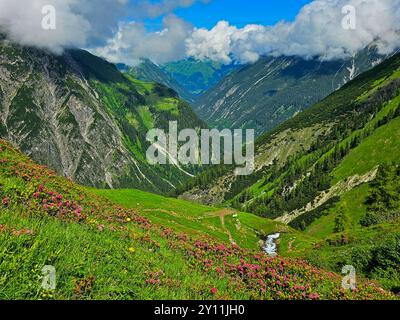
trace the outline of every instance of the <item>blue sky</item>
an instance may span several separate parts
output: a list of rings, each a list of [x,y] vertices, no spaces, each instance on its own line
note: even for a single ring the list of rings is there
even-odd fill
[[[190,8],[177,10],[175,14],[190,22],[197,27],[201,27],[212,28],[219,20],[227,20],[232,24],[241,27],[248,24],[254,24],[271,25],[283,19],[289,21],[293,20],[302,7],[312,1],[308,0],[211,0],[208,4],[198,3]]]
[[[249,24],[272,25],[282,20],[291,21],[294,19],[304,5],[313,1],[311,0],[220,0],[210,0],[208,3],[198,2],[188,8],[181,8],[174,11],[177,16],[189,22],[196,27],[209,29],[213,27],[221,20],[225,20],[238,27],[243,27]],[[162,26],[162,17],[150,20],[146,20],[146,25],[149,30],[157,30]],[[159,1],[151,1],[156,4]]]

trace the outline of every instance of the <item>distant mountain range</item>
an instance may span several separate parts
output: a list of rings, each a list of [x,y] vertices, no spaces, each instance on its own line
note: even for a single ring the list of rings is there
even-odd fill
[[[172,76],[168,73],[163,70],[159,65],[157,65],[148,59],[143,59],[138,65],[134,66],[128,66],[124,64],[117,64],[117,67],[121,72],[132,75],[134,77],[140,80],[150,82],[156,82],[164,85],[176,91],[182,99],[192,104],[195,102],[196,96],[189,91],[182,85]]]
[[[359,145],[377,130],[392,121],[397,124],[397,116],[400,111],[400,53],[357,77],[318,103],[281,124],[273,130],[260,136],[256,142],[256,170],[251,176],[243,177],[236,177],[230,169],[220,171],[216,176],[205,172],[211,182],[208,186],[205,176],[200,176],[197,184],[190,180],[193,198],[209,203],[220,203],[234,199],[239,195],[247,192],[250,186],[251,192],[247,199],[239,202],[250,205],[254,204],[254,197],[269,199],[276,192],[290,193],[295,187],[289,187],[298,179],[302,179],[315,170],[317,163],[323,163],[337,148],[346,146],[350,143],[350,149],[345,152],[342,157],[333,162],[330,172],[340,163],[350,150],[360,149]],[[378,159],[384,154],[379,153],[374,159],[370,158],[369,162],[376,164],[358,168],[357,164],[347,167],[348,174],[355,172],[365,174],[367,169],[371,170],[380,163]],[[384,146],[378,143],[373,146],[374,149],[384,148],[389,160],[396,158],[397,148],[395,144],[395,139],[391,138],[389,143]],[[205,190],[209,191],[206,198],[202,199],[203,192],[198,192],[198,185],[206,185]],[[282,184],[285,191],[273,188],[267,181]],[[266,211],[267,216],[269,210],[260,210],[260,213]],[[276,176],[276,172],[280,172],[281,176]],[[368,153],[361,156],[369,157]],[[187,196],[192,198],[190,191]],[[342,172],[343,179],[346,172]]]
[[[140,63],[134,66],[128,66],[121,63],[116,65],[121,72],[129,73],[141,80],[161,83],[175,90],[181,98],[192,104],[194,104],[200,96],[210,89],[226,76],[241,67],[240,65],[226,65],[210,60],[201,61],[190,58],[188,59],[172,62],[162,65],[158,65],[148,59],[142,59]]]
[[[209,90],[197,100],[194,105],[196,111],[202,119],[206,121],[210,126],[222,128],[228,127],[243,128],[253,128],[259,134],[269,131],[278,125],[321,100],[361,73],[371,68],[387,57],[379,55],[375,47],[371,46],[360,52],[350,59],[337,61],[321,61],[317,59],[306,60],[299,57],[263,57],[254,64],[243,67],[224,78],[219,84]]]
[[[247,65],[231,65],[225,66],[219,63],[211,61],[198,61],[194,59],[187,59],[162,65],[157,65],[146,58],[137,66],[129,67],[122,64],[118,65],[121,71],[128,73],[141,80],[159,82],[175,90],[181,98],[189,102],[199,116],[211,127],[224,128],[250,128],[255,129],[258,135],[273,129],[278,125],[321,100],[363,72],[368,70],[381,62],[388,57],[378,54],[376,47],[372,45],[345,60],[324,61],[319,58],[305,59],[298,57],[262,57],[256,63]]]
[[[162,66],[161,69],[172,77],[190,93],[197,98],[199,97],[216,85],[227,76],[236,70],[240,69],[242,66],[238,64],[233,64],[225,65],[216,61],[206,60],[202,61],[191,58],[187,59],[168,63]]]

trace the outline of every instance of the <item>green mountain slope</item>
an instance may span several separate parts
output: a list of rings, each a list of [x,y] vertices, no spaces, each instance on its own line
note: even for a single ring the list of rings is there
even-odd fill
[[[188,59],[168,63],[162,66],[163,71],[168,74],[196,99],[212,87],[218,84],[221,80],[232,72],[240,67],[239,65],[224,65],[214,61],[206,60],[202,61],[190,58]]]
[[[213,212],[219,215],[217,209],[209,208],[132,190],[118,191],[99,191],[82,187],[29,160],[5,142],[0,139],[0,274],[0,299],[218,299],[395,299],[393,295],[364,280],[359,280],[357,290],[344,291],[341,286],[341,276],[311,266],[300,260],[267,257],[255,248],[249,235],[255,232],[253,228],[262,221],[270,229],[279,224],[247,214],[240,217],[245,231],[235,234],[241,242],[247,243],[250,249],[244,249],[236,244],[230,244],[223,230],[229,226],[215,220],[211,232],[210,227]],[[43,266],[55,267],[56,288],[52,290],[41,287]],[[167,212],[165,217],[161,215],[160,204]],[[177,222],[191,219],[191,225]],[[174,228],[163,225],[167,220]],[[196,220],[210,220],[205,224]]]
[[[195,107],[198,114],[211,126],[222,128],[230,127],[255,129],[259,135],[273,129],[281,123],[318,102],[363,72],[369,69],[385,58],[378,55],[375,48],[371,46],[360,52],[349,60],[321,61],[317,59],[306,60],[299,57],[264,57],[255,63],[234,72],[225,78],[216,86],[208,91],[196,102]]]
[[[149,166],[144,156],[148,146],[145,137],[147,131],[153,127],[166,129],[169,120],[177,120],[181,128],[196,128],[205,127],[186,103],[179,99],[175,91],[159,84],[140,81],[131,76],[120,73],[115,66],[82,50],[69,50],[59,57],[37,49],[21,47],[3,40],[0,44],[0,137],[7,139],[38,162],[48,165],[60,174],[86,185],[114,188],[123,187],[135,187],[156,192],[166,192],[188,179],[195,169],[172,166]]]
[[[131,67],[123,65],[118,66],[124,72],[130,74],[137,79],[149,82],[155,82],[160,83],[168,87],[174,89],[178,93],[181,98],[190,103],[193,103],[196,97],[182,85],[167,72],[163,70],[162,66],[157,65],[148,59],[144,59],[140,64]]]
[[[400,150],[397,143],[400,129],[400,55],[396,55],[371,70],[359,76],[319,103],[284,123],[274,130],[257,140],[256,173],[246,177],[235,177],[232,171],[207,172],[188,184],[186,189],[181,190],[183,198],[211,203],[221,203],[284,223],[320,240],[318,246],[322,252],[304,250],[293,254],[299,254],[322,266],[336,270],[344,263],[355,264],[359,254],[366,257],[360,267],[364,274],[380,280],[397,292],[400,286],[399,257],[396,245],[400,236],[399,210],[400,200],[398,196],[400,188],[396,182],[399,176],[398,159]],[[382,250],[393,251],[386,258]]]

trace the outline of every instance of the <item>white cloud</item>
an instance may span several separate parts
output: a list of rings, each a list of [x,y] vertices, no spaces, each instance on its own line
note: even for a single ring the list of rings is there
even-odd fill
[[[201,59],[208,58],[228,63],[233,61],[248,62],[254,62],[262,55],[297,55],[308,58],[315,56],[321,56],[325,59],[340,58],[351,55],[355,52],[365,47],[377,39],[379,48],[382,53],[387,53],[400,46],[400,0],[316,0],[302,8],[294,22],[281,22],[273,26],[249,25],[240,29],[230,25],[226,21],[219,22],[212,30],[202,29],[196,29],[190,38],[186,39],[188,55]],[[342,7],[346,5],[353,5],[356,10],[356,30],[345,30],[342,26]]]
[[[2,0],[0,3],[0,22],[1,30],[7,33],[11,39],[25,45],[36,45],[40,47],[47,47],[59,52],[62,46],[75,44],[80,45],[84,44],[86,40],[86,33],[90,28],[89,23],[77,15],[71,12],[70,7],[75,1],[50,0],[52,1],[40,0],[31,1],[27,0],[18,1],[8,0]],[[58,8],[56,16],[59,24],[55,30],[44,30],[42,27],[42,8],[46,5],[52,5]],[[65,32],[66,28],[73,32]]]
[[[50,49],[59,53],[66,47],[85,47],[113,61],[131,64],[141,58],[150,58],[155,61],[161,63],[190,56],[202,59],[213,59],[227,64],[233,61],[245,62],[254,62],[262,55],[297,55],[305,57],[321,56],[326,59],[338,58],[350,55],[377,40],[381,52],[389,52],[400,46],[400,0],[315,0],[303,8],[293,22],[280,22],[273,26],[249,25],[239,29],[222,20],[211,30],[203,29],[194,29],[191,25],[176,17],[169,14],[178,8],[187,8],[198,2],[207,2],[211,0],[163,0],[157,1],[141,0],[0,0],[0,31],[5,31],[11,39],[24,45],[31,45]],[[56,9],[57,28],[53,30],[44,30],[41,25],[43,16],[41,10],[44,5],[53,5]],[[347,4],[356,7],[356,30],[343,30],[342,25],[343,14],[341,8]],[[166,15],[160,31],[148,31],[140,21]]]
[[[155,18],[182,7],[189,7],[199,1],[205,2],[209,0],[163,0],[156,3],[148,0],[25,0],[0,0],[0,31],[6,33],[10,39],[23,45],[27,45],[50,49],[55,52],[60,52],[66,47],[91,47],[104,45],[107,40],[113,37],[119,29],[120,22],[125,20],[128,15],[137,19]],[[56,10],[56,30],[46,30],[42,28],[42,7],[52,5]]]
[[[104,37],[111,36],[123,12],[123,8],[126,4],[126,0],[103,0],[101,5],[94,0],[0,0],[0,29],[7,34],[10,39],[24,45],[35,46],[52,50],[56,52],[61,52],[64,47],[84,46],[92,41],[97,42],[101,41]],[[53,30],[47,30],[42,28],[42,20],[44,16],[42,12],[42,8],[49,5],[55,7],[56,28]]]
[[[186,39],[187,53],[189,56],[193,56],[200,59],[210,59],[229,64],[232,60],[232,55],[236,55],[240,50],[240,56],[238,60],[244,60],[248,61],[257,60],[259,56],[251,46],[254,40],[249,38],[250,36],[262,34],[265,28],[263,26],[253,25],[249,25],[241,29],[232,26],[226,21],[220,21],[212,30],[202,29],[196,29],[192,34],[190,38]]]
[[[121,24],[119,30],[115,36],[103,47],[96,48],[92,50],[94,53],[104,57],[113,62],[123,62],[129,65],[134,65],[142,58],[148,58],[157,63],[163,63],[174,60],[180,59],[186,57],[185,39],[189,37],[193,29],[192,26],[173,15],[169,15],[164,18],[162,30],[157,32],[147,32],[145,26],[139,23],[129,23]]]

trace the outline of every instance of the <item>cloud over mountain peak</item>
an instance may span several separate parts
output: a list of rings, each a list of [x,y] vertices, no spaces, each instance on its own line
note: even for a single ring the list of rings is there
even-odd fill
[[[66,47],[84,47],[112,61],[133,64],[141,58],[149,58],[158,63],[162,63],[188,57],[200,59],[211,59],[227,64],[234,62],[246,63],[255,61],[262,55],[296,55],[306,58],[318,56],[326,60],[347,57],[375,41],[381,53],[388,53],[400,47],[400,0],[315,0],[304,6],[293,21],[283,21],[271,26],[250,24],[239,28],[226,21],[220,21],[211,29],[197,28],[172,13],[177,9],[190,7],[198,2],[206,3],[211,0],[164,0],[156,2],[145,0],[102,0],[100,6],[97,0],[1,0],[0,5],[0,29],[7,34],[10,39],[21,44],[46,48],[58,53]],[[42,29],[43,9],[47,4],[55,7],[57,26],[54,30]],[[162,27],[157,30],[147,28],[146,23],[147,19],[153,19],[162,17]],[[343,28],[343,20],[350,18],[354,19],[352,28]]]
[[[196,29],[187,41],[187,51],[189,55],[199,58],[209,58],[229,63],[233,60],[244,62],[253,62],[258,59],[260,55],[296,55],[308,58],[316,56],[320,56],[325,59],[342,58],[351,55],[375,41],[383,54],[400,47],[400,36],[398,32],[400,28],[400,2],[396,0],[316,0],[303,7],[293,22],[280,22],[273,26],[248,25],[243,28],[236,28],[223,20],[210,30],[202,29]],[[354,9],[354,28],[344,28],[343,23],[350,12],[343,10],[346,6]]]

